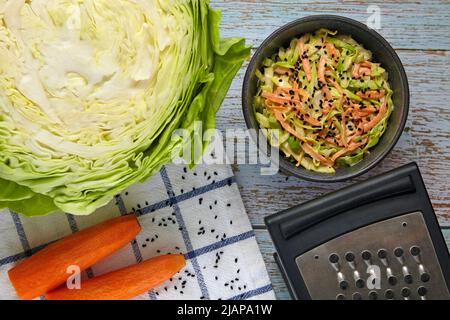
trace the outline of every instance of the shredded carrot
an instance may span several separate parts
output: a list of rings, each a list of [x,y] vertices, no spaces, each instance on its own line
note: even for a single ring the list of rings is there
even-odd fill
[[[329,82],[335,87],[338,92],[342,95],[344,94],[344,91],[340,85],[335,81],[330,79]]]
[[[270,93],[266,92],[262,93],[262,95],[263,97],[273,102],[281,104],[292,102],[295,103],[300,103],[301,101],[294,99],[289,98],[291,97],[284,97]]]
[[[303,36],[298,42],[297,49],[301,58],[302,64],[302,66],[306,74],[307,80],[310,81],[312,80],[312,72],[311,65],[309,59],[305,57],[305,39]]]
[[[380,122],[385,116],[387,112],[387,108],[386,104],[382,104],[382,105],[379,112],[377,116],[374,117],[371,121],[364,125],[364,131],[367,132],[368,132]]]
[[[369,68],[371,69],[372,67],[372,63],[368,61],[365,61],[360,64],[362,67]]]
[[[329,89],[327,85],[325,85],[322,89],[322,91],[324,95],[327,100],[332,100],[333,98]]]
[[[276,118],[280,123],[285,130],[297,138],[301,141],[306,141],[306,138],[301,135],[293,128],[287,123],[283,117],[282,113],[278,111],[275,111],[274,114]]]
[[[339,151],[340,152],[335,153],[331,159],[332,162],[335,163],[337,159],[349,153],[354,151],[367,143],[367,139],[365,139],[365,140],[359,143],[356,143],[352,142],[348,147],[344,149]]]
[[[384,97],[386,94],[385,90],[381,89],[383,90],[371,90],[364,92],[360,92],[362,91],[357,92],[356,95],[362,98],[376,99],[380,99]]]
[[[298,83],[296,83],[296,87],[290,88],[282,87],[278,87],[277,90],[280,89],[280,91],[282,91],[286,93],[289,93],[290,91],[294,91],[294,95],[297,94],[301,96],[302,98],[302,100],[306,100],[310,97],[309,93],[305,90],[301,88],[298,88]]]
[[[322,124],[321,122],[312,117],[308,115],[304,115],[304,120],[310,124],[314,126],[321,126]]]
[[[332,43],[328,42],[327,42],[325,46],[327,51],[328,56],[330,56],[331,57],[334,62],[335,60],[335,59],[339,57],[339,53],[336,49],[336,48]]]
[[[352,74],[353,78],[357,79],[361,76],[359,74],[360,64],[355,64],[353,68]]]
[[[321,162],[323,164],[327,166],[331,166],[333,165],[333,161],[330,160],[320,154],[312,148],[309,144],[310,143],[304,143],[302,146],[303,150],[314,159]]]
[[[320,82],[325,83],[326,83],[325,75],[325,71],[326,63],[327,60],[325,56],[322,56],[319,63],[318,70],[318,78]]]
[[[274,72],[281,75],[288,75],[288,76],[292,75],[292,70],[291,70],[287,68],[282,67],[278,67],[274,69]]]

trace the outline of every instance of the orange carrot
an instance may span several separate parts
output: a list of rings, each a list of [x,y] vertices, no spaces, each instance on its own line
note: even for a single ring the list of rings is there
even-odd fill
[[[327,55],[331,57],[333,61],[337,61],[336,60],[339,56],[339,51],[335,49],[337,48],[331,43],[327,42],[325,46],[326,46],[327,54]]]
[[[282,112],[274,110],[274,114],[278,122],[280,122],[280,123],[284,129],[285,130],[303,142],[306,142],[306,138],[299,133],[287,123],[283,117]]]
[[[324,95],[327,100],[332,100],[333,98],[329,89],[328,86],[324,86],[322,89]]]
[[[364,92],[359,91],[359,92],[356,93],[359,97],[364,98],[375,99],[379,99],[383,98],[386,94],[386,91],[383,89],[379,90],[371,90]]]
[[[319,81],[325,84],[326,82],[325,75],[326,61],[327,61],[325,56],[322,56],[319,63],[318,70],[318,77]]]
[[[102,259],[110,255],[134,239],[141,229],[138,221],[136,215],[129,215],[113,219],[71,235],[61,240],[51,244],[34,255],[15,266],[8,273],[11,282],[20,298],[25,299],[33,299],[57,287],[66,281],[69,275],[67,270],[71,266],[77,266],[83,271]]]
[[[348,147],[334,154],[331,160],[333,163],[336,162],[337,159],[345,155],[350,152],[354,151],[360,147],[365,145],[367,143],[367,139],[365,139],[365,140],[359,143],[352,142]]]
[[[382,121],[386,114],[388,110],[386,104],[383,104],[380,109],[379,113],[368,123],[364,125],[364,131],[367,132],[368,132],[373,128],[381,121]]]
[[[302,146],[302,149],[309,155],[314,159],[318,161],[327,166],[332,166],[333,164],[334,163],[327,158],[323,156],[312,148],[308,143],[304,143]]]
[[[288,68],[280,67],[276,67],[278,68],[275,68],[274,72],[281,75],[286,75],[291,76],[293,72]]]
[[[306,74],[307,80],[310,81],[312,80],[312,74],[311,65],[309,59],[306,57],[305,52],[305,38],[303,37],[298,40],[297,46],[297,50],[301,59],[303,68]]]
[[[141,263],[97,277],[81,282],[81,289],[69,289],[64,285],[46,294],[45,296],[47,300],[125,300],[130,299],[146,292],[151,289],[161,285],[172,277],[185,266],[185,258],[181,255],[166,255],[151,259]]]
[[[355,64],[352,71],[352,77],[356,79],[360,78],[360,74],[359,72],[360,68],[360,64]]]
[[[298,100],[292,99],[289,97],[284,97],[280,96],[267,92],[263,92],[262,95],[262,97],[273,102],[280,104],[288,103],[291,102],[296,103],[300,103],[300,101]]]

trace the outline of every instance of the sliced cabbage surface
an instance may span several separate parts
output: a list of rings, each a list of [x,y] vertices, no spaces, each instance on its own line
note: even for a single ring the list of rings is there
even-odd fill
[[[179,128],[193,130],[194,121],[202,121],[204,129],[215,128],[215,116],[237,71],[250,52],[243,38],[219,39],[220,12],[210,8],[209,1],[203,0],[0,0],[0,205],[30,216],[41,215],[60,210],[77,215],[86,215],[111,201],[115,195],[136,182],[142,181],[159,171],[162,165],[170,161],[172,153],[188,142],[186,138],[172,139],[172,133]]]

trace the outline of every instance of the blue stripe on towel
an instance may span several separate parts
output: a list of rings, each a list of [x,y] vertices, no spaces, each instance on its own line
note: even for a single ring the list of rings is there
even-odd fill
[[[138,210],[136,212],[138,216],[146,215],[153,212],[170,206],[175,203],[179,203],[196,197],[211,191],[222,188],[226,186],[229,186],[236,183],[235,177],[230,177],[220,181],[207,185],[183,194],[177,196],[173,195],[169,195],[169,199],[165,200],[159,202]]]
[[[270,284],[265,286],[264,286],[257,289],[248,291],[244,293],[237,295],[229,299],[230,300],[246,300],[251,298],[268,292],[272,290],[273,290],[273,286]]]
[[[161,176],[166,188],[167,193],[172,200],[173,207],[176,217],[178,224],[182,229],[181,231],[186,248],[191,253],[194,249],[183,217],[174,193],[167,171],[166,167],[163,167],[160,172]],[[210,298],[208,290],[205,283],[203,273],[202,275],[201,269],[196,257],[191,258],[191,263],[194,269],[199,285],[202,295],[205,299],[209,300]]]
[[[13,220],[16,230],[23,248],[25,256],[30,256],[31,254],[31,248],[24,229],[20,216],[16,213],[12,211],[10,211],[11,216]]]
[[[212,244],[196,250],[191,251],[184,256],[188,259],[192,259],[194,258],[202,255],[219,249],[230,245],[250,238],[253,238],[255,235],[254,231],[248,231],[248,232],[222,240]]]

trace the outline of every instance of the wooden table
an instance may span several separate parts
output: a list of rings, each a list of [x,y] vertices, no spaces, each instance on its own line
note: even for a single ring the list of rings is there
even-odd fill
[[[392,0],[375,2],[371,1],[319,0],[211,0],[212,6],[223,10],[222,35],[245,37],[251,45],[255,48],[273,31],[287,22],[313,14],[337,14],[366,22],[370,14],[366,12],[369,5],[377,4],[381,10],[381,33],[397,50],[406,68],[409,78],[411,90],[411,111],[407,127],[398,145],[386,160],[370,173],[356,180],[338,184],[320,184],[307,182],[280,174],[273,176],[260,176],[258,166],[234,166],[244,203],[256,232],[278,299],[288,299],[289,295],[272,256],[274,249],[263,221],[264,217],[335,190],[349,184],[389,170],[415,160],[420,166],[434,206],[445,235],[450,243],[450,112],[450,105],[448,95],[450,91],[450,2],[446,0]],[[241,107],[241,87],[247,64],[245,64],[236,78],[218,116],[218,128],[222,130],[229,128],[245,128]]]

